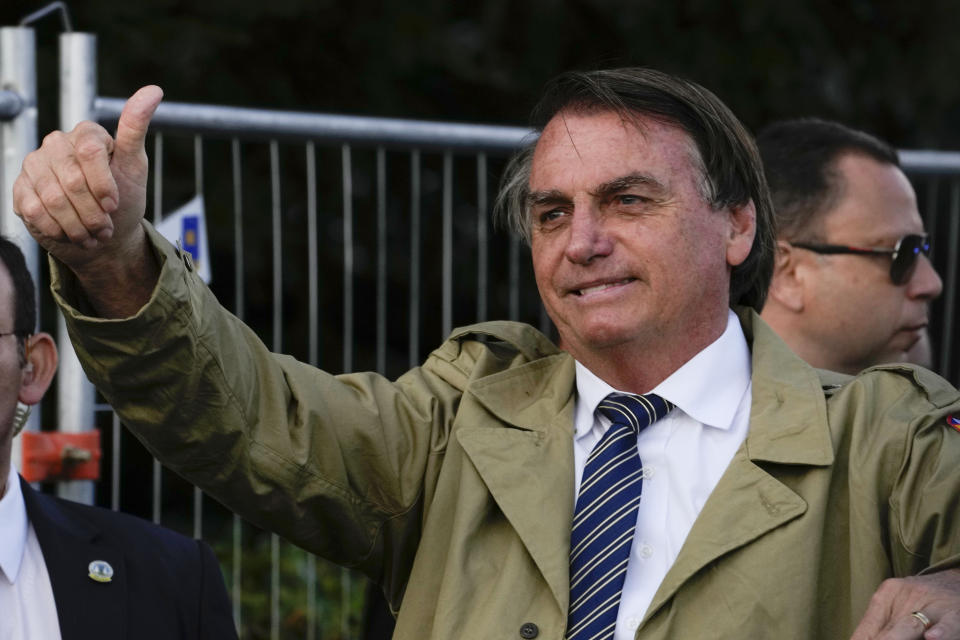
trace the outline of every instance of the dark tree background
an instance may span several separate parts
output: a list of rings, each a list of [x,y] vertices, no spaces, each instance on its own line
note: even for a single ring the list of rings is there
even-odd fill
[[[685,75],[715,91],[752,129],[781,116],[814,115],[838,119],[878,134],[902,148],[952,148],[960,146],[958,85],[954,73],[960,50],[958,7],[954,0],[874,0],[770,2],[763,0],[656,0],[484,0],[480,2],[409,0],[402,2],[311,0],[138,0],[89,0],[68,3],[75,29],[97,33],[100,44],[100,94],[121,97],[148,81],[163,85],[170,100],[405,117],[522,124],[543,83],[562,69],[642,64]],[[55,68],[55,37],[60,22],[50,16],[37,25],[42,64]],[[0,24],[12,25],[44,2],[5,0],[0,7]],[[41,88],[50,92],[56,87],[47,79]]]

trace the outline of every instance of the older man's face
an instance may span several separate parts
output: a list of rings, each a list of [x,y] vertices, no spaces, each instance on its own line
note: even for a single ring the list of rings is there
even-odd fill
[[[530,180],[531,249],[538,288],[547,310],[559,330],[564,347],[583,363],[625,352],[683,351],[693,345],[700,349],[717,337],[726,324],[730,267],[745,260],[753,240],[752,206],[746,234],[733,213],[713,210],[699,190],[701,172],[695,147],[688,135],[679,128],[640,116],[634,124],[609,111],[583,115],[566,111],[553,118],[544,129],[534,155]]]

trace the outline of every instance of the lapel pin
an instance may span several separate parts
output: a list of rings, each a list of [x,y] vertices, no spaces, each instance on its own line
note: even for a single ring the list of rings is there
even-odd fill
[[[88,577],[97,582],[104,583],[111,582],[114,572],[113,568],[108,562],[101,560],[93,560],[88,566]]]
[[[948,415],[946,419],[947,424],[960,433],[960,416],[952,415]]]

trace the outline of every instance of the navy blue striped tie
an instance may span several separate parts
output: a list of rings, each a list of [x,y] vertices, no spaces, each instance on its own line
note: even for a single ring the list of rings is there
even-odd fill
[[[607,396],[597,409],[613,423],[596,445],[587,460],[577,500],[571,537],[570,596],[567,633],[567,640],[603,640],[613,638],[620,599],[631,549],[642,485],[642,469],[637,447],[637,436],[641,430],[667,414],[674,405],[654,394],[640,396],[613,393]]]

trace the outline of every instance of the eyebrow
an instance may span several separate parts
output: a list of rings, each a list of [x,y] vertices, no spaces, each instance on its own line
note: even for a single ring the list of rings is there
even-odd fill
[[[658,195],[664,193],[669,189],[662,182],[651,175],[635,172],[602,183],[589,193],[595,197],[605,200],[618,193],[636,186],[643,186],[653,189]],[[559,189],[532,191],[525,198],[527,207],[540,206],[545,206],[570,203],[571,199]]]
[[[636,172],[630,174],[612,179],[612,180],[602,183],[591,193],[602,200],[604,200],[615,194],[636,186],[641,186],[652,188],[657,194],[661,194],[667,191],[667,187],[661,181],[650,175]]]

